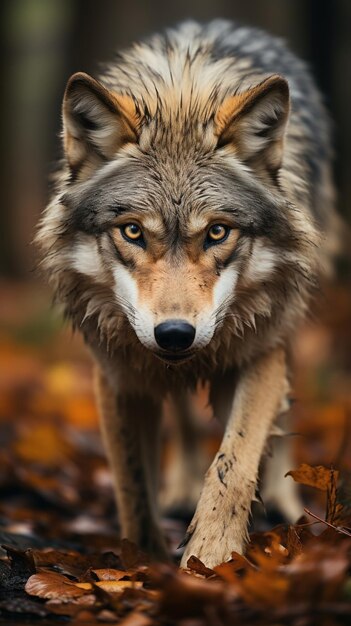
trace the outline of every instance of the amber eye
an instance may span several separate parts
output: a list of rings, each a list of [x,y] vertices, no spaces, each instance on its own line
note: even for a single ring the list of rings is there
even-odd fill
[[[225,240],[229,234],[230,228],[224,225],[220,224],[214,224],[209,228],[207,235],[206,244],[209,245],[219,243]]]
[[[126,239],[133,242],[138,242],[143,239],[142,238],[142,231],[140,227],[136,224],[134,223],[130,223],[121,227],[121,232],[125,239]]]

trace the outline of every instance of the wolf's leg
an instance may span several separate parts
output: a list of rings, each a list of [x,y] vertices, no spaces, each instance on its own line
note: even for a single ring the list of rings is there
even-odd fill
[[[161,415],[161,404],[156,403],[150,396],[140,396],[112,388],[102,372],[98,370],[97,374],[98,396],[100,407],[102,433],[114,480],[119,518],[121,529],[121,535],[136,543],[140,548],[157,558],[165,558],[167,553],[166,548],[158,522],[155,493],[156,485],[156,474],[155,465],[158,461],[158,449],[159,427]]]
[[[174,431],[171,462],[165,476],[165,486],[161,493],[161,505],[164,512],[170,514],[192,515],[194,511],[199,498],[206,469],[206,458],[201,445],[200,434],[200,426],[196,421],[193,410],[190,394],[185,392],[172,397],[171,407]]]
[[[269,444],[269,455],[265,458],[262,477],[261,495],[265,506],[271,506],[279,512],[288,522],[293,523],[303,514],[303,504],[300,497],[297,484],[289,477],[285,477],[285,474],[294,467],[292,457],[291,442],[290,437],[284,436],[284,432],[288,432],[289,424],[289,415],[283,415],[279,420],[278,424],[282,431],[282,435],[273,437]]]
[[[285,352],[279,348],[258,359],[242,371],[238,382],[232,407],[221,446],[206,475],[203,490],[193,519],[187,533],[188,540],[181,564],[185,567],[189,557],[194,554],[208,566],[212,567],[230,558],[233,550],[242,552],[247,538],[247,526],[251,503],[255,493],[259,465],[272,425],[288,389],[286,374]]]

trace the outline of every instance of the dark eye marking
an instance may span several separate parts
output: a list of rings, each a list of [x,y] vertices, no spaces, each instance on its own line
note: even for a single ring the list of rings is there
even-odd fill
[[[111,231],[108,232],[108,237],[111,243],[112,249],[114,256],[122,265],[131,270],[135,269],[135,264],[133,259],[131,258],[127,258],[124,256],[119,248]]]

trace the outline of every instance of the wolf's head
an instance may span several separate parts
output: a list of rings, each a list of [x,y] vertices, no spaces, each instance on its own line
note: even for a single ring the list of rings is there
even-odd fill
[[[40,234],[43,240],[50,229],[55,230],[61,246],[60,263],[94,285],[110,289],[109,324],[111,328],[111,303],[118,315],[126,316],[141,343],[166,361],[183,361],[208,344],[225,319],[229,320],[235,332],[242,332],[245,325],[255,325],[255,316],[270,316],[275,304],[274,297],[286,289],[293,271],[303,271],[303,263],[294,252],[301,233],[298,213],[287,202],[279,186],[279,171],[283,157],[284,135],[289,113],[289,92],[287,82],[279,76],[271,76],[256,86],[238,95],[228,96],[218,102],[208,97],[204,104],[191,97],[187,103],[173,93],[156,103],[154,112],[131,96],[117,94],[85,74],[73,75],[67,86],[63,107],[65,153],[69,169],[69,179],[54,212],[49,210]],[[99,311],[99,324],[104,327],[104,314]],[[87,315],[97,307],[89,304]]]

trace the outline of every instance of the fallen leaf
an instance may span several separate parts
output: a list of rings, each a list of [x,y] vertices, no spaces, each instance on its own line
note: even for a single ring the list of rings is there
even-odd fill
[[[338,476],[338,472],[332,469],[329,469],[323,466],[311,466],[303,462],[297,470],[292,470],[286,473],[285,476],[290,476],[298,483],[313,487],[323,491],[327,491],[333,476],[335,476],[337,481]]]
[[[289,589],[289,582],[283,572],[269,570],[269,573],[264,570],[248,570],[243,579],[237,582],[236,590],[247,603],[254,606],[268,606],[273,607],[280,606],[286,603],[286,600]]]
[[[117,581],[128,576],[127,572],[123,570],[114,569],[110,568],[104,569],[91,569],[91,573],[95,575],[98,581]]]
[[[192,555],[188,560],[187,563],[187,568],[193,572],[194,572],[206,578],[213,576],[215,572],[211,569],[207,568],[196,556]]]
[[[41,550],[32,550],[32,554],[36,565],[39,568],[47,568],[49,567],[53,568],[60,573],[78,578],[90,568],[91,564],[91,560],[87,557],[82,555],[76,551]]]
[[[25,586],[25,591],[30,595],[45,599],[57,599],[62,602],[77,598],[84,595],[86,590],[81,588],[75,583],[71,581],[66,577],[59,573],[43,571],[33,575],[29,578]],[[92,588],[91,584],[88,589]]]
[[[92,590],[96,586],[105,591],[111,593],[120,592],[127,588],[138,589],[142,589],[143,583],[139,581],[125,580],[102,580],[97,582],[93,584],[88,582],[75,583],[75,585],[81,589],[86,590]]]
[[[214,581],[210,583],[203,579],[192,576],[184,572],[179,572],[165,565],[151,571],[151,577],[154,583],[161,589],[160,604],[160,610],[162,614],[175,618],[198,616],[205,614],[212,609],[208,607],[213,607],[224,610],[227,603],[234,598],[233,592],[228,590],[218,582]]]

